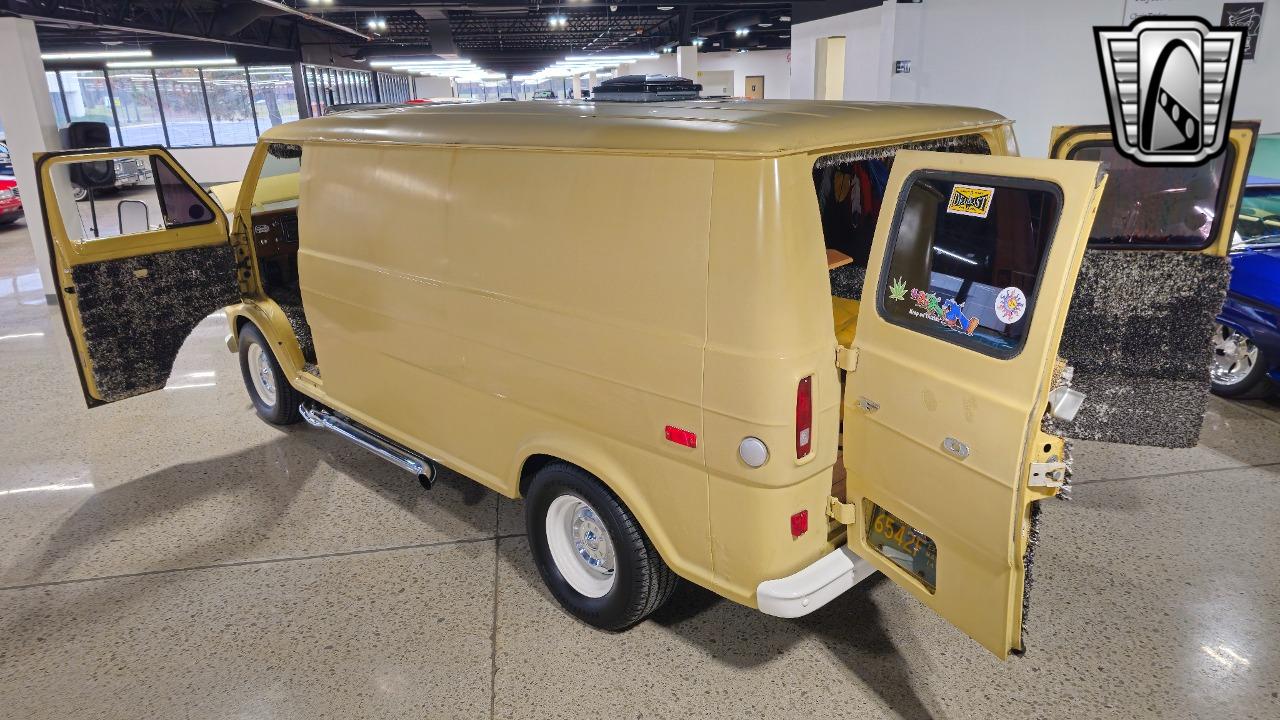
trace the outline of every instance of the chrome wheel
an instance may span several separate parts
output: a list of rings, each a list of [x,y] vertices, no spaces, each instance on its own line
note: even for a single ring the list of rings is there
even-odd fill
[[[276,380],[271,362],[264,349],[259,343],[252,343],[247,350],[247,357],[250,376],[255,390],[262,402],[269,407],[274,407],[277,395],[276,388]]]
[[[558,571],[574,590],[588,597],[599,598],[607,594],[614,585],[616,557],[613,542],[602,520],[591,505],[575,495],[565,494],[552,501],[546,513],[545,529],[550,553]]]
[[[1236,385],[1249,376],[1258,360],[1258,349],[1250,339],[1232,328],[1217,323],[1212,342],[1214,361],[1210,371],[1213,382],[1222,386]]]

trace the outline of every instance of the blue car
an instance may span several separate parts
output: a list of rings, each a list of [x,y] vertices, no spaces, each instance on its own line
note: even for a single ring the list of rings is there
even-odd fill
[[[1236,398],[1268,396],[1275,391],[1280,380],[1280,179],[1250,176],[1241,201],[1236,238],[1231,251],[1232,273],[1227,299],[1218,318],[1213,339],[1214,362],[1211,368],[1212,391],[1217,395]]]

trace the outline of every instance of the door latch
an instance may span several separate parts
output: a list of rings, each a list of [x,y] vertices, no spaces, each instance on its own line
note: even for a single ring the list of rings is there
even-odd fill
[[[1052,460],[1045,462],[1035,462],[1031,463],[1028,485],[1032,487],[1041,487],[1057,489],[1063,488],[1065,483],[1067,466],[1065,462],[1057,460]]]
[[[858,407],[868,413],[872,413],[878,410],[880,406],[878,403],[865,397],[859,397],[857,403]]]

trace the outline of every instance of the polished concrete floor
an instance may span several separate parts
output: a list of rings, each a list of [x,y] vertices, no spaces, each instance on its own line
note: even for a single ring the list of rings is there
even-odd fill
[[[1075,500],[1049,503],[1044,514],[1025,656],[1001,664],[891,583],[874,579],[801,621],[774,619],[688,587],[652,619],[621,635],[599,632],[573,621],[549,599],[530,561],[518,506],[458,476],[448,476],[429,493],[389,465],[317,431],[273,428],[254,418],[234,358],[222,346],[225,319],[211,316],[188,340],[166,391],[89,411],[83,405],[60,321],[44,301],[22,226],[0,236],[0,718],[778,718],[1280,718],[1280,483],[1280,405],[1212,402],[1201,446],[1181,451],[1080,443]]]

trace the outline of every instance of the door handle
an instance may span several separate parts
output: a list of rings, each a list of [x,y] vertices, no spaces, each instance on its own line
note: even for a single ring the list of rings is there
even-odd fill
[[[965,443],[953,437],[948,437],[943,440],[942,445],[944,450],[962,460],[966,459],[969,454],[969,448]]]

